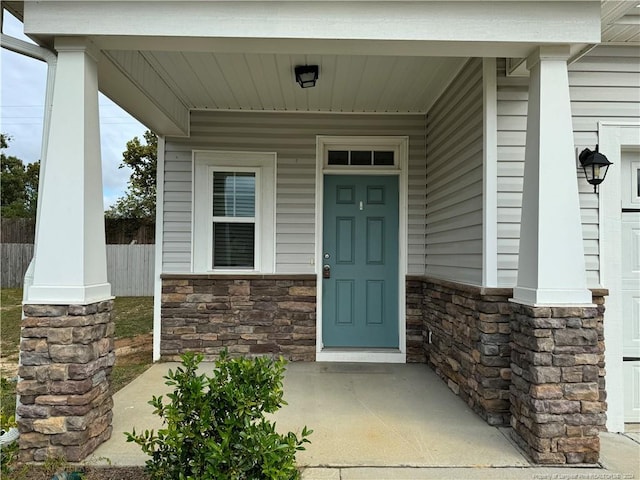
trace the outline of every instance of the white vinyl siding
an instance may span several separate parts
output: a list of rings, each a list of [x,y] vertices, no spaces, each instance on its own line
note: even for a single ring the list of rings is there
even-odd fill
[[[611,46],[599,46],[577,62],[569,66],[569,78],[575,146],[578,152],[587,147],[593,149],[598,142],[598,122],[610,120],[637,121],[640,117],[640,66],[637,47]],[[505,61],[498,61],[498,285],[509,287],[515,285],[517,278],[518,256],[526,132],[528,77],[505,77]],[[579,190],[588,286],[593,287],[599,286],[599,250],[598,197],[584,178],[583,170],[576,166],[577,180]],[[616,188],[606,182],[599,188]]]
[[[370,136],[409,136],[409,181],[408,274],[424,274],[425,196],[425,115],[406,114],[399,115],[242,112],[218,112],[192,111],[191,116],[191,138],[167,138],[165,159],[163,272],[191,272],[191,233],[192,211],[191,167],[193,150],[210,150],[275,152],[277,156],[276,205],[276,273],[315,273],[315,201],[316,135]]]
[[[483,84],[481,59],[473,59],[468,62],[428,113],[427,118],[427,182],[426,273],[436,277],[466,283],[480,285],[482,281],[483,164]]]

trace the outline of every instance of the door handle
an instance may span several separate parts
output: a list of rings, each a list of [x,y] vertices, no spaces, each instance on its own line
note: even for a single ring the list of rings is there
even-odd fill
[[[331,268],[328,264],[324,264],[326,265],[323,265],[323,278],[328,279],[331,277]]]

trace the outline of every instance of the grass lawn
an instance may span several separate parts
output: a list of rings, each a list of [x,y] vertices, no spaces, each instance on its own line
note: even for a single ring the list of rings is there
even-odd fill
[[[116,328],[115,333],[115,340],[129,338],[151,333],[153,326],[153,297],[120,297],[115,299],[114,307]],[[0,345],[3,362],[10,361],[17,363],[17,355],[19,350],[22,289],[1,289],[0,294]],[[117,391],[147,369],[152,362],[151,351],[145,351],[117,358],[112,374],[112,392]]]
[[[116,297],[114,306],[116,327],[115,334],[115,339],[124,338],[128,338],[143,334],[151,333],[153,329],[153,297]]]
[[[20,333],[21,308],[22,296],[22,289],[0,289],[0,345],[2,357],[6,357],[12,354],[18,353]]]

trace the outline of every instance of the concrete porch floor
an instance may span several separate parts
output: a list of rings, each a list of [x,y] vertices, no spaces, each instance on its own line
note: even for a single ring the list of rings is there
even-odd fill
[[[543,468],[532,466],[510,440],[508,430],[489,426],[473,412],[425,365],[408,364],[289,363],[283,387],[288,404],[274,415],[278,430],[300,432],[305,424],[314,431],[306,450],[297,454],[298,465],[307,467],[303,479],[352,479],[502,478],[551,478],[554,473],[601,474],[608,471],[630,476],[618,478],[639,478],[640,446],[631,439],[620,435],[602,434],[604,471],[600,466],[586,467]],[[116,465],[143,465],[146,458],[137,445],[125,441],[124,431],[162,428],[159,419],[152,414],[152,407],[147,403],[153,394],[164,394],[169,391],[163,378],[169,368],[176,368],[177,363],[158,363],[114,395],[113,433],[111,439],[97,449],[87,462],[92,464],[109,463]],[[210,372],[213,364],[201,364],[202,372]]]

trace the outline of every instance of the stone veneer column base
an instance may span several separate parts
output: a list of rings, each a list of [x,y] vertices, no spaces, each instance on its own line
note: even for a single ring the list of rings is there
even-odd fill
[[[511,354],[512,383],[510,388],[511,400],[512,425],[515,439],[537,464],[555,464],[596,463],[600,455],[599,432],[605,428],[606,408],[604,385],[604,349],[603,326],[604,298],[594,295],[595,307],[531,307],[513,303]]]
[[[71,462],[83,460],[111,435],[112,408],[113,404],[109,381],[111,370],[115,360],[113,337],[115,327],[112,317],[113,300],[85,305],[24,305],[23,310],[26,318],[22,321],[19,375],[21,379],[17,386],[19,405],[17,409],[20,453],[20,460],[41,462],[51,457],[62,457]]]

